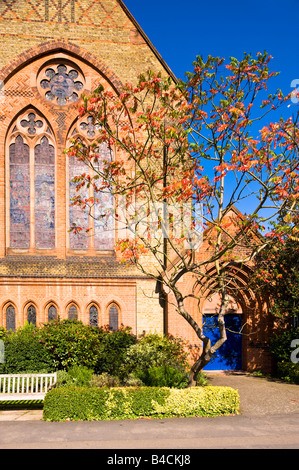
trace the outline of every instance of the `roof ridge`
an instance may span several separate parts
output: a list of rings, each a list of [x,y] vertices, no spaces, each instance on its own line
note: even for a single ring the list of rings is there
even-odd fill
[[[134,25],[145,41],[152,51],[156,56],[159,61],[174,81],[176,84],[178,80],[178,79],[163,58],[156,48],[150,40],[142,28],[129,10],[124,3],[123,0],[117,0],[117,1],[125,13],[127,15]]]

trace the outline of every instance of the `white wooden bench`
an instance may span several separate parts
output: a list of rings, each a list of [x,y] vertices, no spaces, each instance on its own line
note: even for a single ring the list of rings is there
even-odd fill
[[[0,401],[23,400],[44,400],[46,393],[57,383],[57,372],[49,374],[0,374]]]

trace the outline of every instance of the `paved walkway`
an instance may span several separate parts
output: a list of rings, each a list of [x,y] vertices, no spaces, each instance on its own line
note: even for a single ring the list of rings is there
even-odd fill
[[[255,376],[242,372],[225,373],[207,372],[211,385],[229,386],[238,390],[240,397],[240,411],[242,415],[251,416],[260,416],[278,414],[286,414],[299,412],[299,385],[284,383],[278,380]]]
[[[248,416],[262,416],[272,414],[280,414],[299,413],[299,386],[294,384],[287,384],[274,379],[256,376],[243,372],[208,372],[207,375],[211,385],[229,386],[238,390],[240,397],[240,414]],[[0,410],[0,421],[13,421],[42,420],[42,410]]]
[[[73,422],[49,423],[42,421],[42,410],[20,411],[0,411],[0,449],[177,449],[281,449],[299,449],[299,386],[273,381],[243,373],[227,374],[209,374],[210,384],[231,386],[239,390],[241,402],[241,414],[234,416],[222,416],[214,418],[189,418],[150,420],[134,420],[99,422]]]

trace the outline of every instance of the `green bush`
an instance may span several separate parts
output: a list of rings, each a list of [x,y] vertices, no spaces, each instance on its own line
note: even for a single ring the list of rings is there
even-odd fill
[[[7,333],[7,331],[4,327],[0,326],[0,339],[4,339]]]
[[[99,374],[105,373],[122,378],[128,374],[123,365],[125,361],[127,350],[137,341],[136,336],[131,333],[131,328],[123,327],[118,330],[111,332],[107,331],[106,334],[101,331],[100,341],[97,359],[94,369],[96,374],[101,375]]]
[[[178,370],[183,374],[188,367],[187,354],[183,341],[179,338],[175,338],[171,336],[162,336],[154,334],[150,334],[140,339],[137,344],[132,345],[127,351],[124,366],[127,372],[131,372],[135,373],[137,370],[137,376],[139,369],[143,371],[156,366],[163,367],[165,364]]]
[[[73,385],[73,378],[69,375],[67,371],[63,370],[58,370],[57,373],[57,382],[56,386],[59,387],[63,387]]]
[[[95,366],[100,345],[100,336],[101,330],[84,324],[80,321],[74,320],[56,320],[45,324],[38,332],[38,337],[40,342],[51,357],[53,364],[54,370],[66,370],[75,365],[81,365],[92,369]]]
[[[100,375],[93,375],[93,376],[90,382],[90,386],[101,387],[118,387],[122,386],[127,387],[136,387],[144,385],[142,381],[138,378],[133,375],[134,374],[129,374],[129,376],[124,378],[122,381],[118,377],[109,375],[110,374],[104,373]]]
[[[297,384],[299,385],[299,363],[285,362],[281,362],[277,364],[277,377],[287,382]]]
[[[209,382],[207,375],[203,373],[205,372],[200,371],[197,376],[196,383],[197,386],[206,386],[210,383]]]
[[[77,365],[73,365],[68,371],[68,374],[72,380],[74,384],[78,385],[79,386],[89,386],[91,380],[93,375],[93,370],[88,368],[84,366]]]
[[[38,336],[38,330],[33,324],[25,324],[25,326],[16,330],[15,332],[7,332],[2,338],[5,348],[5,362],[0,365],[0,373],[27,373],[42,372],[47,373],[55,371],[55,367],[52,361],[51,355],[49,353],[40,342]]]
[[[275,335],[274,337],[270,338],[269,342],[269,346],[270,352],[274,355],[278,362],[284,361],[289,362],[292,351],[291,344],[292,340],[299,338],[299,328],[292,328]]]
[[[134,374],[147,386],[161,387],[182,388],[186,388],[188,384],[188,374],[178,369],[167,364],[163,364],[162,366],[154,366],[147,369],[137,369]]]
[[[43,415],[45,421],[79,421],[129,419],[136,419],[142,417],[162,418],[179,417],[212,416],[225,415],[238,413],[239,407],[239,396],[237,391],[229,387],[206,386],[208,387],[195,387],[184,389],[177,389],[150,387],[130,388],[111,388],[85,387],[65,387],[53,389],[45,396]]]
[[[90,382],[90,386],[93,387],[117,387],[121,386],[121,382],[119,378],[115,376],[112,376],[105,372],[99,375],[93,375],[93,376]]]

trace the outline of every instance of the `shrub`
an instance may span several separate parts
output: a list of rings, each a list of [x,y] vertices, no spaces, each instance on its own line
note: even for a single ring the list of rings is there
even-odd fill
[[[198,374],[196,381],[196,385],[199,386],[207,386],[209,382],[209,381],[206,375],[201,371]]]
[[[239,396],[237,391],[229,387],[207,386],[209,387],[195,387],[184,389],[177,389],[150,387],[132,388],[112,388],[114,389],[91,387],[67,387],[52,389],[45,397],[43,412],[44,421],[62,421],[69,420],[73,421],[84,420],[136,419],[142,417],[164,418],[177,417],[208,416],[215,416],[239,413]]]
[[[287,382],[297,384],[299,385],[299,363],[283,362],[281,362],[277,364],[277,376],[281,379]]]
[[[156,351],[161,353],[164,361],[175,367],[185,368],[188,367],[188,358],[187,345],[181,338],[170,335],[165,335],[163,336],[156,334],[145,335],[140,341],[140,344],[145,345],[149,345],[153,346]]]
[[[291,345],[292,340],[299,338],[299,328],[293,328],[286,330],[281,333],[277,334],[269,340],[269,346],[270,352],[277,358],[278,362],[285,361],[289,363],[292,350]]]
[[[137,369],[134,374],[147,386],[161,387],[186,388],[188,383],[188,374],[167,364],[163,364],[162,366],[154,366],[147,369]]]
[[[124,377],[127,373],[123,366],[128,348],[137,342],[136,336],[131,333],[131,329],[127,327],[123,327],[118,330],[111,332],[107,331],[105,335],[101,331],[100,343],[97,357],[97,361],[94,369],[96,374],[106,373],[110,375]]]
[[[126,357],[124,363],[124,367],[128,374],[129,373],[138,369],[144,370],[154,366],[154,365],[163,363],[163,355],[162,351],[158,351],[153,345],[149,344],[145,344],[140,341],[129,348],[126,353]]]
[[[0,326],[0,339],[4,339],[7,333],[7,331],[4,327]]]
[[[144,385],[142,381],[138,378],[133,375],[134,374],[129,374],[129,376],[124,378],[122,381],[118,377],[109,375],[110,374],[104,373],[100,375],[93,375],[92,380],[91,378],[90,386],[101,387],[118,387],[122,386],[127,387],[136,387]]]
[[[5,360],[4,364],[0,364],[0,373],[26,373],[47,372],[45,373],[53,372],[55,369],[51,356],[49,353],[40,342],[37,334],[38,330],[34,325],[26,323],[24,327],[18,329],[14,332],[7,332],[2,338],[5,348]]]
[[[142,337],[138,343],[130,347],[127,351],[124,366],[127,372],[143,371],[151,368],[155,366],[162,366],[166,364],[184,373],[188,366],[187,360],[188,356],[183,341],[179,338],[175,338],[171,336],[162,336],[153,334]]]
[[[144,384],[141,379],[137,377],[133,374],[132,373],[123,379],[123,385],[126,387],[139,387],[144,386]]]
[[[73,385],[73,380],[71,376],[69,375],[67,371],[63,370],[59,370],[58,372],[57,370],[57,387],[61,387]]]
[[[79,365],[91,368],[95,366],[100,345],[100,336],[98,330],[77,320],[56,320],[45,324],[38,332],[39,340],[52,359],[55,370],[66,370],[75,365]]]
[[[109,375],[109,374],[105,372],[100,375],[93,375],[92,380],[91,378],[90,386],[97,387],[117,387],[121,385],[120,379],[118,377]]]
[[[93,370],[88,368],[84,366],[77,365],[74,365],[68,370],[68,374],[72,380],[75,385],[82,386],[87,386],[89,385],[93,375]]]

